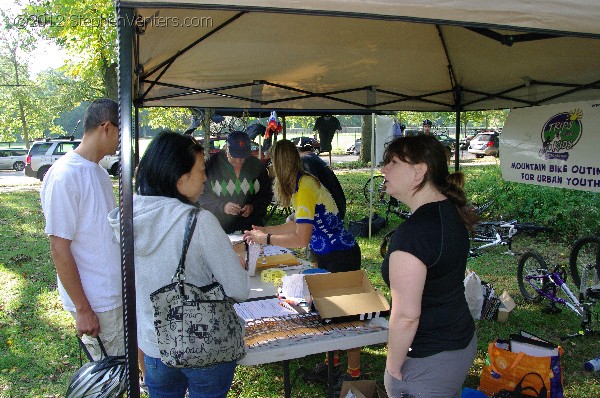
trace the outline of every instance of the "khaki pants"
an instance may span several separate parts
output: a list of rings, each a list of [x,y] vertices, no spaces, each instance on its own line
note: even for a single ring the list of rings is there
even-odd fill
[[[103,345],[106,350],[108,355],[125,355],[125,350],[123,316],[123,307],[120,306],[112,310],[100,313],[96,313],[99,319],[101,331],[99,335]],[[98,360],[103,356],[97,339],[84,334],[81,338],[94,360]],[[75,311],[70,313],[75,319]]]

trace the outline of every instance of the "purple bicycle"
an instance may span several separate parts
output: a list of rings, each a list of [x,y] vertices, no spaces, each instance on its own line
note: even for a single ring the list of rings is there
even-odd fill
[[[517,274],[519,290],[527,302],[537,303],[545,298],[549,300],[549,305],[544,311],[554,313],[562,311],[556,304],[562,304],[575,313],[580,317],[582,330],[574,334],[565,336],[563,339],[585,335],[596,335],[600,333],[591,329],[592,314],[590,308],[593,302],[581,302],[566,284],[567,275],[567,271],[564,265],[556,265],[553,270],[548,270],[550,269],[541,255],[532,251],[527,251],[519,259]]]

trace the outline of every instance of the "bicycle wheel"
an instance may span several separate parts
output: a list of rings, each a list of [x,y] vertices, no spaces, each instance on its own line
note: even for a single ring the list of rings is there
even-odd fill
[[[380,254],[382,258],[386,258],[385,257],[387,253],[387,249],[392,236],[394,234],[395,230],[396,229],[392,229],[383,236],[379,247]]]
[[[585,237],[576,241],[570,254],[570,273],[573,279],[574,283],[581,292],[584,292],[587,288],[598,284],[598,274],[600,274],[600,237],[597,236],[593,237]],[[584,273],[586,276],[582,283],[581,277]],[[584,289],[581,288],[583,284]]]
[[[514,226],[518,232],[525,232],[533,236],[538,233],[543,232],[547,232],[551,231],[551,228],[544,226],[531,222],[526,222],[524,223],[515,223]]]
[[[385,179],[383,175],[376,175],[368,179],[363,188],[363,192],[365,200],[370,204],[371,190],[373,190],[373,205],[378,206],[387,206],[390,198],[385,192]],[[373,183],[371,184],[371,179]]]
[[[537,303],[541,301],[543,297],[536,290],[534,286],[540,289],[543,289],[544,285],[544,279],[538,278],[532,280],[533,285],[527,280],[526,276],[543,276],[548,274],[548,268],[543,258],[538,254],[529,250],[521,256],[519,260],[517,272],[517,278],[519,289],[521,293],[527,302]]]
[[[497,237],[498,229],[496,225],[492,223],[483,222],[475,223],[474,229],[471,236],[471,240],[477,242],[493,242]]]

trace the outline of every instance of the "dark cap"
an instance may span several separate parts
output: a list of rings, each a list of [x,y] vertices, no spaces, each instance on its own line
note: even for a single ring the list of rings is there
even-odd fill
[[[251,147],[251,141],[249,137],[245,132],[239,131],[230,132],[227,138],[227,144],[230,156],[234,158],[248,158],[252,156]]]

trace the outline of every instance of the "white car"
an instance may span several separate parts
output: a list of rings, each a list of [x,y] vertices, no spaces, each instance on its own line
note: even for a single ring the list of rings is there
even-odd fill
[[[107,170],[110,174],[114,176],[118,176],[119,168],[119,162],[120,156],[118,152],[114,155],[107,155],[102,159],[100,160],[99,164]]]
[[[34,142],[30,149],[25,161],[25,175],[37,178],[42,181],[48,170],[56,160],[65,154],[77,148],[82,141],[71,137],[64,138],[50,139]],[[118,166],[119,155],[107,155],[98,163],[102,166],[110,173],[114,175],[118,174],[119,164]]]
[[[27,149],[15,149],[9,148],[7,149],[0,149],[0,169],[5,169],[9,170],[22,171],[25,167],[25,163],[27,155]]]

